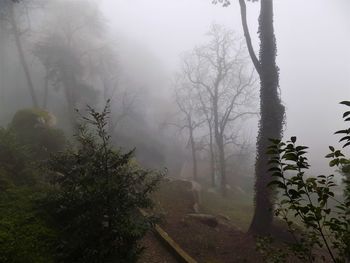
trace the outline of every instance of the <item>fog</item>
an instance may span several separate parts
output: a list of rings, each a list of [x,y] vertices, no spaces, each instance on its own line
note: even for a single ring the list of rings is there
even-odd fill
[[[288,0],[277,0],[275,4],[275,25],[278,50],[277,62],[280,69],[280,85],[283,103],[286,107],[286,115],[285,138],[296,135],[302,144],[306,144],[310,147],[311,161],[316,174],[328,168],[323,159],[328,152],[328,145],[336,144],[337,138],[332,134],[343,126],[341,115],[343,108],[338,103],[350,96],[350,34],[350,18],[348,14],[350,3],[346,0],[329,1],[325,0],[318,1]],[[159,63],[166,77],[170,78],[172,73],[180,64],[179,57],[184,51],[189,50],[204,41],[206,32],[212,22],[225,25],[242,35],[239,6],[235,1],[228,8],[223,8],[219,5],[213,5],[208,1],[199,0],[189,1],[154,0],[150,1],[143,0],[135,1],[104,0],[102,7],[109,22],[109,31],[117,32],[131,42],[136,42],[138,46],[143,45]],[[257,21],[260,5],[251,2],[248,6],[248,20],[256,52],[258,50]],[[169,87],[162,87],[158,92],[165,94]]]
[[[350,0],[0,0],[0,262],[65,262],[90,263],[102,262],[152,263],[195,262],[324,262],[349,262],[350,196],[350,76]]]

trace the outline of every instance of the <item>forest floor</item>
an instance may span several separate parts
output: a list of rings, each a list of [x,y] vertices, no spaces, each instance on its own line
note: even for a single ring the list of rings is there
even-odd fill
[[[236,200],[232,202],[228,202],[215,193],[205,192],[201,194],[202,203],[200,209],[200,213],[210,214],[220,219],[220,223],[214,227],[194,219],[185,217],[193,212],[193,196],[191,192],[178,186],[163,184],[160,189],[155,195],[156,204],[155,211],[162,216],[160,225],[185,251],[197,261],[202,263],[261,262],[261,255],[256,251],[254,238],[245,234],[252,212],[252,200]],[[146,248],[140,262],[145,263],[164,263],[173,262],[169,253],[160,247],[154,236],[147,236],[144,241]]]
[[[206,222],[197,218],[189,216],[194,213],[193,205],[194,201],[193,193],[181,185],[168,183],[162,183],[160,189],[154,194],[155,206],[152,212],[161,217],[160,225],[178,245],[199,263],[258,263],[263,262],[263,256],[256,250],[256,241],[254,237],[246,233],[253,213],[253,201],[249,194],[245,194],[241,192],[231,192],[227,198],[223,198],[220,194],[205,190],[201,192],[201,204],[199,208],[199,213],[211,216],[218,220],[219,224],[213,226],[210,221]],[[143,243],[145,250],[139,262],[144,263],[170,263],[177,262],[167,248],[165,248],[152,232],[144,238]],[[281,224],[276,224],[281,226],[275,228],[278,235],[284,234],[284,228]],[[295,258],[291,258],[287,262],[294,263],[301,262]],[[283,246],[282,242],[278,242],[278,247]],[[325,253],[319,251],[321,255]]]
[[[140,259],[139,260],[140,263],[177,263],[177,261],[174,257],[156,237],[153,233],[149,232],[143,239],[141,244],[144,248],[144,252],[142,254]]]

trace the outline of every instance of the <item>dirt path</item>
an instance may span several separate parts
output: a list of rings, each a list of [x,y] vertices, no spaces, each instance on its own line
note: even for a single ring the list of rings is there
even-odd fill
[[[142,242],[142,244],[145,248],[145,249],[139,261],[139,263],[177,263],[177,262],[174,258],[160,242],[155,236],[153,233],[148,233],[145,237]]]

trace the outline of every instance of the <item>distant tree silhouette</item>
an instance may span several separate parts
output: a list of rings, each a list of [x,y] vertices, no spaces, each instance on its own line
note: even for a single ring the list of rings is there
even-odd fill
[[[21,12],[15,12],[18,11],[15,7],[15,3],[19,3],[21,0],[2,0],[0,4],[0,19],[2,23],[6,23],[9,27],[9,32],[13,35],[14,39],[15,46],[17,50],[20,62],[24,72],[27,84],[32,101],[33,107],[39,107],[38,102],[36,94],[34,88],[34,86],[24,50],[22,36],[27,31],[29,27],[25,29],[22,28],[19,22],[19,18],[25,14],[28,10],[26,5],[21,6],[22,10],[18,10]]]
[[[227,169],[226,163],[227,159],[226,150],[228,144],[234,143],[237,135],[232,133],[232,129],[239,120],[250,115],[256,115],[255,111],[251,110],[252,98],[254,98],[254,88],[255,80],[254,71],[250,69],[246,62],[246,48],[238,36],[231,31],[214,23],[207,34],[211,40],[206,44],[200,47],[196,48],[184,58],[183,73],[185,80],[196,93],[197,99],[197,107],[202,114],[204,119],[208,124],[209,132],[213,139],[210,143],[210,147],[215,147],[218,161],[217,164],[220,179],[222,194],[226,197],[227,175],[226,177]]]
[[[73,128],[76,128],[76,116],[75,109],[82,105],[88,104],[93,105],[96,103],[96,90],[89,84],[88,77],[96,73],[92,68],[91,64],[92,58],[95,52],[100,46],[96,39],[100,38],[103,31],[103,25],[101,15],[95,5],[89,2],[79,0],[75,1],[69,1],[53,1],[48,4],[49,15],[46,23],[50,26],[42,32],[43,37],[36,44],[34,48],[34,54],[43,65],[46,71],[46,75],[44,101],[43,105],[47,105],[48,84],[58,89],[62,89],[67,103],[67,113]],[[75,16],[78,12],[81,16]]]

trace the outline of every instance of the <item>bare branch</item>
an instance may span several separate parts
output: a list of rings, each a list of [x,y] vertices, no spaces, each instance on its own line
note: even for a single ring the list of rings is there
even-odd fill
[[[260,62],[257,57],[254,50],[251,39],[247,22],[247,16],[246,5],[245,0],[239,0],[240,7],[241,11],[241,20],[245,38],[246,40],[248,51],[255,68],[259,75],[261,75],[261,66]]]

